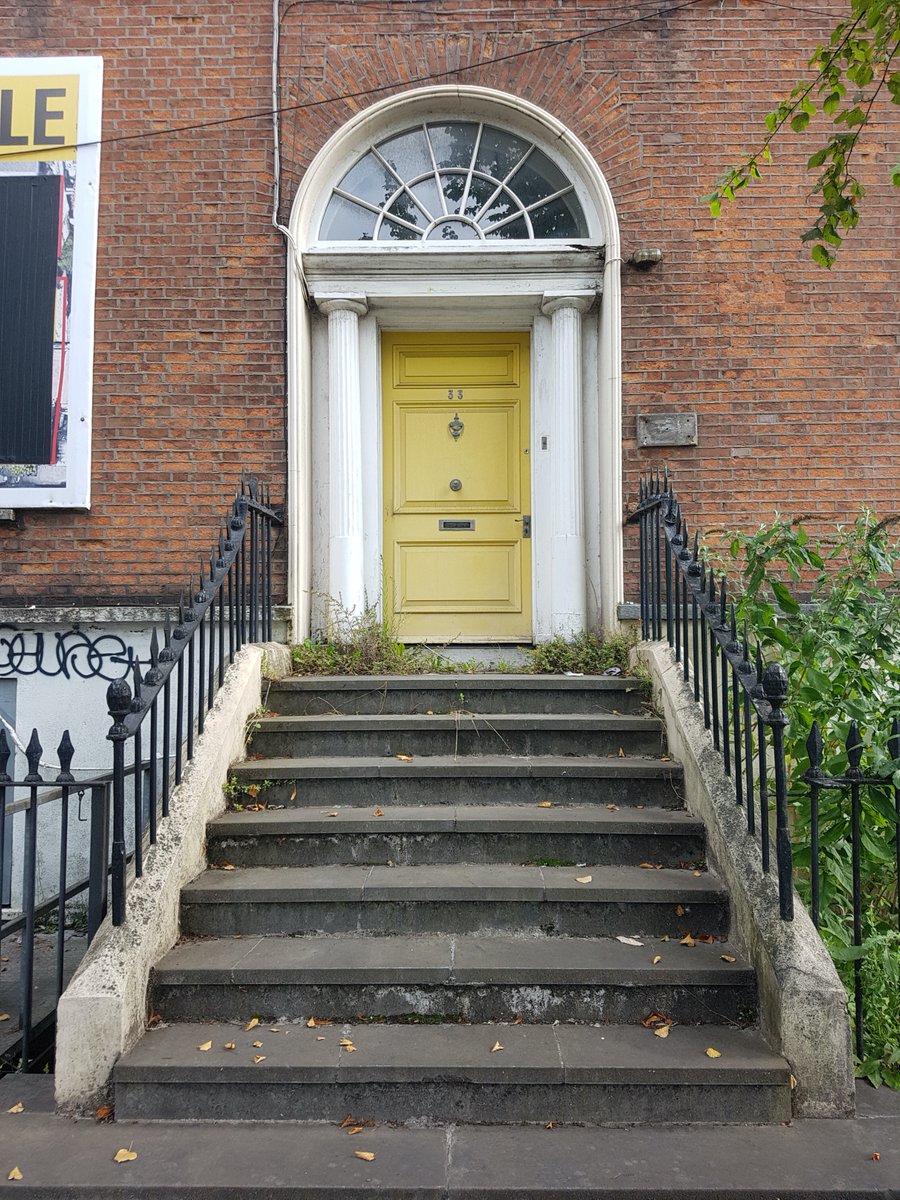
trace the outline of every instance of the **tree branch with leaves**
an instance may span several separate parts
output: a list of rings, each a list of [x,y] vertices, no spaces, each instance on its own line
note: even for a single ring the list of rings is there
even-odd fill
[[[847,231],[857,226],[866,189],[851,169],[851,160],[864,131],[869,127],[875,102],[886,93],[894,105],[900,105],[900,70],[893,69],[900,50],[900,0],[851,0],[851,15],[835,27],[827,44],[819,44],[807,65],[817,73],[812,79],[802,80],[766,119],[767,134],[759,149],[723,174],[710,195],[704,197],[714,218],[720,216],[722,200],[734,201],[737,193],[755,179],[761,178],[761,164],[772,162],[771,145],[786,124],[802,134],[819,111],[832,119],[832,130],[825,143],[809,157],[807,168],[820,171],[811,194],[820,198],[816,221],[801,235],[801,241],[811,244],[812,259],[821,267],[832,267]],[[900,162],[891,171],[891,184],[900,188]]]

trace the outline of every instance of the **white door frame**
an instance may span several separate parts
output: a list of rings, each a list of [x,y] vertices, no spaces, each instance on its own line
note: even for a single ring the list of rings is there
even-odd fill
[[[534,640],[590,626],[615,627],[622,592],[620,250],[614,203],[605,180],[583,145],[549,114],[517,98],[483,88],[451,86],[417,89],[382,101],[350,120],[321,150],[304,176],[292,210],[291,235],[302,254],[294,254],[288,274],[288,479],[289,599],[294,611],[294,638],[303,639],[314,625],[314,594],[339,592],[349,608],[380,595],[382,539],[379,330],[529,328],[532,333],[532,437]],[[576,185],[591,231],[591,239],[575,248],[565,243],[460,244],[453,248],[364,243],[316,244],[314,237],[332,186],[370,143],[418,121],[437,118],[488,120],[529,136],[564,161]],[[335,484],[347,480],[348,494]]]

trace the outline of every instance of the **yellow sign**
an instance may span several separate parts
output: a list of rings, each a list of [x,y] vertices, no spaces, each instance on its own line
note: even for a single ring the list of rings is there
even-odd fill
[[[79,77],[75,75],[27,75],[5,76],[0,73],[0,163],[25,159],[49,161],[74,160],[76,156]]]

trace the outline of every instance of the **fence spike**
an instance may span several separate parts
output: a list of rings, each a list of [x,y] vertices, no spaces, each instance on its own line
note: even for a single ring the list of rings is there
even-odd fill
[[[74,755],[74,746],[70,738],[69,729],[63,731],[57,751],[60,769],[55,782],[62,784],[74,783],[75,779],[71,772],[71,762]]]
[[[150,646],[150,666],[144,677],[144,683],[149,686],[155,686],[161,682],[163,678],[163,673],[159,666],[160,658],[160,651],[156,628],[154,625],[151,633]]]
[[[728,611],[726,593],[726,578],[724,574],[722,575],[720,589],[720,627],[724,629],[727,628],[727,617]]]
[[[204,603],[210,598],[205,589],[204,582],[204,573],[205,569],[203,564],[201,563],[198,575],[198,589],[194,596],[194,602],[199,605]]]
[[[806,746],[809,758],[810,766],[813,772],[819,772],[823,757],[823,742],[820,729],[818,722],[814,720],[806,742]]]
[[[167,611],[164,617],[164,644],[159,653],[159,662],[172,662],[176,657],[171,645],[172,639],[172,633],[170,617]]]
[[[8,773],[7,769],[11,755],[11,751],[5,729],[0,728],[0,783],[9,782],[11,778]]]
[[[760,644],[757,640],[755,652],[755,669],[756,679],[751,691],[754,698],[760,699],[764,698],[764,693],[762,685],[763,665],[762,653]]]
[[[862,757],[863,749],[858,723],[853,719],[850,725],[845,745],[849,764],[850,764],[848,774],[858,774]]]
[[[133,697],[131,707],[131,711],[136,713],[141,712],[144,706],[142,695],[142,682],[139,663],[136,659],[133,664]]]
[[[34,727],[25,754],[29,769],[25,779],[25,783],[39,783],[43,781],[39,771],[40,761],[43,749],[38,737],[37,729]]]
[[[741,652],[741,646],[737,634],[737,624],[735,603],[731,600],[730,605],[730,639],[726,647],[729,654],[736,655]]]

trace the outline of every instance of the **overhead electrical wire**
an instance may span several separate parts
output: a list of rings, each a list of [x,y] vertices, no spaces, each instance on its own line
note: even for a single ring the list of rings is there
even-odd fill
[[[529,56],[603,35],[692,8],[709,0],[682,0],[649,13],[616,22],[493,57],[487,57],[438,72],[428,72],[424,74],[322,98],[293,104],[251,111],[205,121],[117,135],[55,147],[61,152],[111,145],[166,136],[171,137],[181,134],[303,111],[349,100],[356,100],[390,91],[400,86],[411,86],[462,74]],[[764,4],[790,11],[814,13],[823,16],[834,16],[820,10],[806,9],[772,0],[761,0]],[[0,158],[22,158],[23,151],[0,152]]]

